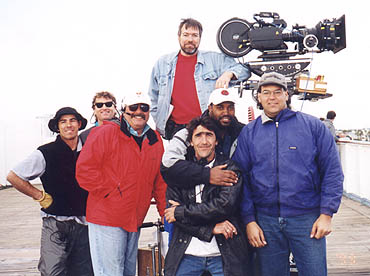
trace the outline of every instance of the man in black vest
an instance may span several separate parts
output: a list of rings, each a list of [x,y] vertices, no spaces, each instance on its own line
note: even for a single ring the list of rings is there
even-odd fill
[[[55,116],[50,120],[48,125],[50,130],[59,134],[55,141],[41,146],[28,157],[12,169],[6,179],[18,190],[38,202],[41,206],[41,215],[43,222],[42,228],[40,258],[38,267],[42,275],[93,275],[89,247],[87,227],[85,216],[87,192],[80,188],[75,177],[75,166],[82,144],[78,136],[78,131],[86,127],[87,121],[74,108],[64,107],[57,111]],[[28,181],[40,177],[44,190],[40,191]]]

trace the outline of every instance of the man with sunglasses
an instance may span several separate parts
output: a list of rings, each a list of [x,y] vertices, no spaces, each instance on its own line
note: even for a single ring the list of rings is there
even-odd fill
[[[301,112],[295,112],[289,108],[290,98],[285,77],[278,73],[272,72],[263,74],[258,84],[257,95],[257,106],[264,111],[259,117],[244,127],[238,138],[238,143],[233,159],[239,166],[243,174],[243,198],[241,204],[241,214],[245,224],[249,242],[257,251],[262,276],[282,276],[289,275],[289,256],[291,251],[294,256],[299,275],[327,275],[326,252],[326,245],[325,236],[331,233],[331,222],[333,214],[337,212],[341,201],[343,186],[343,174],[335,142],[329,130],[317,118]]]
[[[212,91],[216,88],[223,88],[235,83],[235,80],[244,80],[250,77],[250,73],[246,66],[236,63],[234,59],[223,54],[209,51],[198,51],[200,43],[203,29],[201,23],[191,18],[187,18],[182,20],[179,26],[178,33],[178,39],[180,47],[179,51],[161,57],[155,64],[153,68],[150,82],[149,93],[152,102],[151,111],[157,129],[164,138],[170,140],[177,131],[184,127],[193,118],[201,115],[208,108],[208,99]]]
[[[123,114],[120,119],[120,125],[110,121],[104,121],[102,126],[93,129],[83,148],[77,164],[76,176],[81,186],[89,192],[87,207],[87,219],[89,227],[89,238],[94,272],[95,276],[104,275],[114,276],[135,275],[136,269],[136,261],[139,235],[138,228],[142,224],[153,197],[156,201],[159,214],[163,217],[166,203],[165,198],[166,185],[160,174],[160,164],[163,151],[163,145],[159,134],[148,126],[150,99],[139,91],[137,93],[131,93],[124,98],[122,105]]]
[[[84,131],[80,134],[80,138],[83,144],[85,144],[87,138],[92,128],[102,125],[104,120],[113,120],[119,123],[118,117],[116,117],[117,113],[116,106],[116,100],[115,96],[111,93],[107,91],[103,91],[95,94],[93,98],[92,104],[93,114],[90,118],[95,117],[94,126]]]
[[[48,126],[51,131],[59,134],[55,141],[41,146],[26,159],[17,165],[8,175],[7,180],[19,191],[31,197],[41,205],[42,228],[40,258],[38,268],[42,276],[61,275],[71,275],[92,276],[93,274],[89,248],[88,231],[85,215],[86,209],[87,191],[80,188],[75,177],[76,162],[82,146],[81,141],[78,137],[78,131],[86,127],[87,121],[74,108],[64,107],[57,111],[54,118],[50,119]],[[37,178],[40,177],[44,191],[41,191],[32,185],[29,181]]]

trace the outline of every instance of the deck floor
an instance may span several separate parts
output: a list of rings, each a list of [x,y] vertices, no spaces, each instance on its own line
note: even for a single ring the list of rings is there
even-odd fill
[[[37,268],[39,253],[41,226],[41,222],[38,205],[30,199],[16,191],[14,188],[0,189],[0,275],[14,276],[23,275],[39,275]],[[370,275],[370,208],[359,203],[344,197],[338,214],[334,216],[333,225],[333,232],[327,239],[328,265],[329,275],[341,275],[345,276],[356,275]],[[155,229],[151,228],[143,230],[140,238],[139,247],[145,247],[152,242],[152,233]],[[147,216],[146,221],[155,221],[158,216],[154,207],[152,207]]]

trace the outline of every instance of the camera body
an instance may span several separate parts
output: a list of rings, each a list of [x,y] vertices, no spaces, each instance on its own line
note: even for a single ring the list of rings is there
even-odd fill
[[[319,22],[315,27],[310,29],[303,26],[298,25],[293,26],[291,32],[286,30],[287,25],[285,20],[281,19],[278,13],[270,12],[261,12],[254,15],[254,22],[252,23],[240,18],[232,18],[223,23],[218,30],[217,35],[217,44],[221,51],[227,55],[236,58],[242,58],[253,50],[259,50],[262,54],[257,58],[260,60],[244,63],[244,65],[249,67],[250,71],[259,76],[265,73],[274,71],[282,74],[287,77],[288,85],[288,89],[291,95],[296,94],[302,96],[302,88],[298,88],[300,74],[307,73],[306,67],[311,63],[311,59],[306,58],[296,59],[291,58],[297,55],[304,55],[310,52],[319,53],[325,51],[331,51],[336,53],[346,48],[345,15],[342,15],[339,19],[325,20]],[[299,98],[304,99],[315,100],[332,96],[332,94],[324,93],[313,90],[304,92],[304,96]],[[241,84],[240,95],[244,89],[255,91],[256,83],[251,80]],[[294,47],[294,51],[289,51],[288,43],[293,43]]]

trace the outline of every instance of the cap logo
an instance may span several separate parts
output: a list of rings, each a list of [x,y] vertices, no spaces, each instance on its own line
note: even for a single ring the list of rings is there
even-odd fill
[[[222,90],[221,93],[222,95],[227,96],[229,95],[229,92],[226,90]]]

